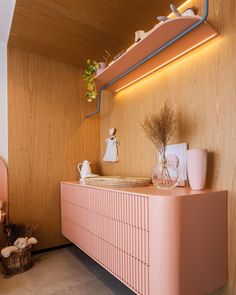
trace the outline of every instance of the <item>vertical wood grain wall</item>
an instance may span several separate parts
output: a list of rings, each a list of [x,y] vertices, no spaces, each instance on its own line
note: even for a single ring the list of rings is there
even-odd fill
[[[217,0],[211,0],[209,10],[209,21],[220,33],[219,37],[168,66],[158,72],[113,96],[108,93],[104,93],[102,100],[101,129],[101,160],[105,150],[105,139],[108,135],[108,128],[117,127],[117,136],[120,141],[119,152],[120,162],[115,164],[103,162],[101,166],[102,173],[107,175],[150,176],[156,160],[156,151],[154,147],[146,137],[140,125],[145,115],[154,111],[167,99],[176,107],[178,112],[179,128],[175,138],[171,142],[188,142],[191,148],[207,148],[209,152],[208,187],[223,189],[229,189],[229,283],[227,287],[214,293],[231,295],[236,294],[236,158],[236,87],[235,79],[236,75],[236,60],[235,56],[236,48],[236,2],[232,0],[223,1]],[[197,5],[202,13],[202,1],[198,1]]]
[[[88,158],[93,164],[93,169],[98,170],[99,152],[99,122],[98,117],[81,122],[82,117],[94,106],[88,105],[84,97],[84,88],[81,77],[81,72],[79,68],[14,48],[9,48],[8,55],[9,127],[9,182],[10,222],[39,222],[40,226],[38,248],[44,248],[56,246],[67,242],[60,234],[60,180],[78,179],[77,163]]]

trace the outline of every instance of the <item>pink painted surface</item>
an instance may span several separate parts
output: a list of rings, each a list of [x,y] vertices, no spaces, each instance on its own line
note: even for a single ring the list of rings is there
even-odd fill
[[[99,187],[83,185],[82,184],[81,186],[79,181],[68,181],[64,182],[61,182],[75,187],[75,191],[78,186],[85,188],[83,189],[89,188],[93,188],[97,190],[107,191],[108,190],[114,192],[125,192],[137,195],[144,196],[148,197],[149,198],[157,196],[161,197],[172,196],[178,197],[188,195],[199,195],[199,191],[195,191],[190,188],[186,187],[182,188],[176,187],[172,189],[166,189],[164,190],[155,188],[153,185],[143,187],[127,188],[108,188],[110,189]],[[217,192],[217,191],[210,189],[205,189],[200,193],[210,193]]]
[[[200,193],[194,196],[185,196],[178,198],[173,197],[165,198],[154,198],[150,199],[150,261],[150,294],[154,294],[158,290],[159,294],[190,295],[209,294],[214,290],[227,283],[227,192],[220,192],[218,193],[204,194]]]
[[[126,190],[113,190],[80,185],[75,182],[63,182],[61,186],[62,234],[78,246],[134,291],[138,294],[149,295],[193,295],[206,294],[223,285],[227,282],[227,192],[223,191],[216,192],[212,191],[196,192],[180,188],[168,191],[157,191],[153,186]]]
[[[110,65],[103,71],[94,78],[98,88],[104,85],[121,74],[126,70],[147,56],[155,50],[161,47],[173,38],[198,21],[199,21],[199,16],[191,17],[187,16],[170,20],[155,29],[141,41],[115,61],[114,63]],[[209,38],[210,39],[217,35],[216,31],[211,26],[204,22],[203,24],[182,38],[141,66],[134,70],[123,78],[112,85],[107,89],[115,91],[148,73],[159,67],[166,65],[174,59],[184,54],[200,43]]]
[[[4,200],[5,204],[4,209],[6,212],[8,218],[8,171],[7,166],[5,162],[1,157],[0,160],[0,200]],[[5,245],[4,235],[3,232],[3,228],[0,219],[0,248],[4,247]]]
[[[187,168],[188,176],[190,187],[194,190],[201,190],[205,187],[207,171],[207,150],[205,149],[191,149],[187,151]]]
[[[1,157],[0,160],[0,199],[5,201],[5,209],[7,213],[8,211],[8,171],[7,166],[5,162]]]

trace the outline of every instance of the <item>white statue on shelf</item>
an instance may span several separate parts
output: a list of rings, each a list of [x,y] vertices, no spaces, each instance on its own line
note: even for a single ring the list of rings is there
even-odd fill
[[[170,8],[172,12],[172,13],[175,17],[190,16],[195,16],[197,13],[197,9],[196,7],[192,7],[187,9],[182,13],[180,13],[180,11],[174,6],[176,5],[170,4]],[[169,17],[163,16],[158,16],[157,19],[159,22],[164,22],[170,19]]]
[[[109,133],[111,136],[105,140],[107,145],[106,152],[103,158],[103,161],[112,162],[118,162],[118,150],[119,140],[115,137],[116,129],[114,128],[110,128],[109,131]]]
[[[142,30],[139,30],[135,32],[135,42],[138,42],[145,38],[145,36],[148,34],[146,32]]]

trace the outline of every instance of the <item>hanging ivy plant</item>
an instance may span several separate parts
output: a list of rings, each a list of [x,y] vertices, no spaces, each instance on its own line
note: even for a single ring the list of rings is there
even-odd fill
[[[89,103],[96,99],[97,93],[96,85],[94,81],[94,75],[99,68],[99,64],[96,61],[92,60],[87,60],[87,67],[83,75],[83,78],[86,82],[87,90],[86,97]]]

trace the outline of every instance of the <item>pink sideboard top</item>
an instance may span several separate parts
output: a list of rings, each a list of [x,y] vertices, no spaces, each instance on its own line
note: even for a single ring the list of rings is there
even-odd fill
[[[175,197],[188,196],[201,195],[206,196],[206,192],[208,195],[211,193],[213,194],[217,192],[222,192],[222,191],[226,192],[226,190],[220,190],[206,189],[199,191],[194,191],[189,188],[176,187],[176,188],[162,190],[157,188],[152,185],[142,187],[130,188],[112,188],[92,186],[85,185],[81,185],[79,181],[64,181],[61,183],[71,184],[77,186],[88,187],[95,188],[99,190],[105,190],[121,192],[125,192],[148,197],[158,196],[159,197],[161,196],[166,197],[164,196]]]

